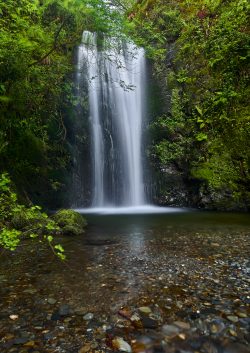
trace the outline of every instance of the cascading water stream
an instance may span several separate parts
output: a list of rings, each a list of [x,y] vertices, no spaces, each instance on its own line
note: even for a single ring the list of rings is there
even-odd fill
[[[91,207],[95,208],[116,207],[135,207],[145,205],[146,200],[144,191],[143,170],[142,141],[143,119],[145,115],[145,83],[146,69],[144,51],[130,43],[122,43],[119,48],[102,50],[98,48],[97,34],[85,31],[83,35],[82,45],[79,47],[78,54],[77,80],[81,80],[83,74],[88,86],[89,120],[91,137],[92,181],[91,192],[92,198]]]

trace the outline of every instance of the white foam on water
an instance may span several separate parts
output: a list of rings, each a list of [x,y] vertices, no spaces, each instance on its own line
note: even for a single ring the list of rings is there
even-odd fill
[[[115,214],[119,215],[128,214],[128,215],[143,214],[163,214],[172,213],[187,212],[187,209],[182,208],[170,207],[161,207],[150,205],[142,205],[144,206],[126,207],[105,207],[83,208],[79,208],[73,209],[76,211],[82,214],[90,214],[111,215]]]

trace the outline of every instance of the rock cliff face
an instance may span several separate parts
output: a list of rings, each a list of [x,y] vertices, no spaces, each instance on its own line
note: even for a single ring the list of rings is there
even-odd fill
[[[205,181],[193,179],[184,178],[182,174],[170,167],[162,169],[155,175],[154,192],[153,199],[154,203],[164,206],[185,207],[190,207],[209,210],[228,211],[249,211],[249,200],[243,198],[236,200],[231,191],[226,189],[216,190],[208,186]]]
[[[249,200],[246,198],[235,199],[235,198],[231,191],[226,189],[215,190],[207,186],[204,182],[200,184],[198,196],[197,202],[193,204],[201,208],[218,210],[225,211],[249,211]]]
[[[162,205],[179,206],[183,207],[190,206],[189,191],[187,186],[181,174],[172,167],[165,167],[167,168],[162,168],[154,175],[156,182],[155,189],[155,193],[153,198],[155,203]]]

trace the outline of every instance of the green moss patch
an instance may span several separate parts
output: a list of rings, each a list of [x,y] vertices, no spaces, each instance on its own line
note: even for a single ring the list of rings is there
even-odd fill
[[[58,225],[61,229],[62,234],[65,235],[79,235],[84,234],[87,223],[85,218],[77,212],[72,210],[63,209],[59,211],[54,215],[53,214],[53,219]]]

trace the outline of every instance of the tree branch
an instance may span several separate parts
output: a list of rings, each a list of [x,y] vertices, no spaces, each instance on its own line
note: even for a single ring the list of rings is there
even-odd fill
[[[64,20],[61,25],[55,35],[53,47],[51,48],[49,52],[48,52],[42,57],[29,65],[29,67],[31,67],[35,65],[44,61],[50,54],[56,50],[57,46],[57,41],[61,31],[62,30],[64,25]]]

